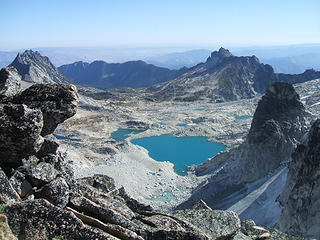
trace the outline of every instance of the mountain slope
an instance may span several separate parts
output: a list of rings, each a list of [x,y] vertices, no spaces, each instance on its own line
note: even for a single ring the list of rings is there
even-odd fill
[[[91,63],[78,62],[71,64],[61,66],[57,69],[70,78],[74,83],[102,89],[106,89],[122,87],[131,87],[135,88],[142,87],[147,87],[159,83],[170,80],[178,76],[182,73],[186,71],[186,69],[174,70],[170,70],[166,68],[157,67],[142,61],[131,61],[123,63],[107,63],[103,61],[95,61]]]
[[[41,55],[37,52],[30,50],[26,50],[23,54],[19,53],[14,60],[9,66],[12,66],[16,68],[18,72],[21,76],[24,81],[35,83],[70,83],[69,79],[59,72],[55,66],[50,62],[49,58]]]
[[[253,97],[258,93],[263,93],[267,88],[271,84],[278,81],[292,83],[298,83],[315,79],[320,77],[320,72],[309,70],[302,74],[295,75],[285,74],[275,74],[273,69],[270,65],[260,63],[258,58],[254,56],[248,57],[238,57],[233,55],[226,49],[220,47],[219,51],[214,51],[205,63],[201,63],[190,69],[184,74],[169,82],[157,85],[147,89],[153,93],[154,98],[158,100],[196,100],[204,98],[208,98],[214,101],[227,101]]]

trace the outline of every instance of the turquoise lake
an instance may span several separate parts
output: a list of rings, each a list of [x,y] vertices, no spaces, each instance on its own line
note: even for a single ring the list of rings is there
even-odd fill
[[[176,173],[183,176],[186,175],[187,170],[187,166],[196,165],[201,164],[209,158],[214,156],[218,153],[225,150],[226,146],[218,143],[207,141],[207,137],[176,137],[167,134],[167,135],[156,136],[148,137],[137,139],[131,140],[132,143],[143,147],[149,151],[149,156],[155,160],[160,161],[171,161],[174,165],[174,169]]]
[[[248,119],[253,117],[248,115],[243,115],[241,116],[235,116],[235,119],[238,120],[243,120]]]
[[[142,132],[145,130],[140,130],[124,129],[118,129],[118,130],[111,133],[111,138],[117,141],[122,141],[124,140],[132,134],[137,134]]]

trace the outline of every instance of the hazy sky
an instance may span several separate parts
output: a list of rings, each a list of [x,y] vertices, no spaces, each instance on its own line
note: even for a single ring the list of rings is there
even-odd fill
[[[1,0],[0,29],[0,50],[11,50],[19,48],[26,48],[60,46],[127,46],[131,47],[189,45],[200,47],[212,45],[231,45],[235,46],[252,45],[280,45],[302,43],[320,43],[320,0],[314,0],[162,0]]]

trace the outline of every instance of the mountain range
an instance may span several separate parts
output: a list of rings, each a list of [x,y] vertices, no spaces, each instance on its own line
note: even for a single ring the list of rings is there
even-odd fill
[[[181,47],[179,48],[170,47],[152,48],[148,47],[142,48],[125,48],[91,47],[65,47],[37,48],[33,49],[41,54],[49,57],[52,62],[56,67],[67,64],[73,63],[79,61],[88,62],[92,62],[96,60],[101,60],[112,63],[117,62],[122,63],[127,61],[131,61],[139,59],[156,66],[172,69],[178,69],[184,67],[191,67],[201,62],[205,62],[206,59],[217,46],[207,46],[203,49]],[[275,72],[293,74],[301,73],[306,69],[311,69],[320,70],[320,44],[301,44],[299,45],[269,46],[233,47],[228,48],[236,55],[241,56],[249,56],[254,55],[258,57],[262,63],[269,64],[274,68]],[[19,51],[0,51],[0,67],[5,67],[13,61]]]
[[[148,88],[143,91],[151,98],[160,101],[166,100],[187,101],[191,101],[208,98],[215,102],[235,100],[254,97],[257,93],[262,93],[266,90],[268,86],[277,81],[291,83],[300,83],[318,78],[320,78],[320,72],[313,70],[307,70],[301,74],[276,74],[270,65],[261,63],[256,56],[237,57],[228,50],[220,47],[219,51],[213,51],[204,63],[200,63],[190,68],[182,68],[178,70],[172,70],[155,66],[141,61],[131,61],[123,63],[109,63],[102,61],[95,61],[91,63],[83,62],[76,62],[72,64],[64,65],[57,68],[52,64],[48,57],[43,56],[38,52],[30,50],[18,54],[10,66],[15,67],[24,81],[36,83],[67,83],[71,81],[75,84],[102,89],[109,89],[126,87],[137,88]]]
[[[188,69],[184,68],[178,70],[172,70],[155,66],[141,61],[131,61],[123,63],[107,63],[103,61],[95,61],[89,64],[85,62],[78,62],[71,64],[60,66],[58,70],[72,80],[76,84],[88,86],[102,89],[106,89],[124,87],[134,87],[132,88],[146,87],[173,79],[186,71]]]
[[[271,65],[260,63],[259,59],[255,56],[237,57],[224,48],[220,48],[219,51],[213,51],[206,62],[196,65],[175,79],[149,88],[148,90],[153,93],[153,97],[158,100],[169,100],[192,101],[205,98],[209,98],[213,101],[227,101],[253,97],[258,93],[264,93],[268,86],[275,82],[299,83],[315,79],[320,77],[320,72],[313,70],[307,70],[301,74],[275,74]]]

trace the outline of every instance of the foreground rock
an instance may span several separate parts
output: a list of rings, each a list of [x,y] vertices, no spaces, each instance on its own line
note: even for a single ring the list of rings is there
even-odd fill
[[[21,164],[22,157],[23,158],[36,153],[40,149],[43,142],[43,138],[40,136],[43,126],[43,116],[40,110],[36,109],[31,109],[23,104],[0,104],[0,163],[3,164],[13,165],[17,165]]]
[[[199,176],[210,176],[210,178],[196,189],[190,199],[180,206],[182,208],[190,206],[201,199],[205,201],[211,208],[223,204],[225,198],[238,191],[246,191],[246,184],[255,181],[264,177],[270,172],[275,170],[280,167],[281,163],[288,160],[296,145],[306,131],[306,125],[305,118],[308,114],[300,100],[292,85],[285,83],[275,83],[269,87],[266,93],[260,101],[254,115],[250,130],[245,142],[238,147],[230,150],[218,155],[202,164],[194,167],[195,173]]]
[[[72,85],[62,84],[35,84],[24,91],[20,94],[14,97],[13,102],[19,104],[26,104],[28,107],[33,108],[40,109],[43,115],[43,120],[44,124],[41,135],[44,136],[52,133],[60,123],[71,117],[76,113],[78,98],[76,87]]]
[[[280,230],[298,236],[304,236],[319,239],[320,237],[320,211],[319,213],[320,205],[320,180],[319,176],[320,168],[320,120],[318,119],[312,126],[308,135],[308,138],[305,144],[298,145],[298,146],[292,156],[292,161],[289,167],[289,175],[284,193],[281,199],[285,207],[280,218],[279,225]]]

